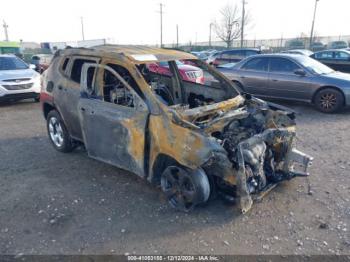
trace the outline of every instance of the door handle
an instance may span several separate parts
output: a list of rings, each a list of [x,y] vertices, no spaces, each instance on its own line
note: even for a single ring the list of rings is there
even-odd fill
[[[273,82],[278,82],[278,80],[276,79],[272,79]]]
[[[241,79],[245,79],[247,77],[243,76],[240,76]]]

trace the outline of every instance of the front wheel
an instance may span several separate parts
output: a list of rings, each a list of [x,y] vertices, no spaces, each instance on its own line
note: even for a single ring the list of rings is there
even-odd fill
[[[202,169],[198,169],[193,171],[177,166],[170,166],[162,173],[161,180],[161,187],[170,205],[176,209],[182,211],[187,212],[191,210],[197,205],[204,203],[208,200],[210,193],[210,186],[208,178],[204,171]]]
[[[325,113],[334,113],[338,111],[343,107],[344,103],[344,98],[342,94],[342,93],[335,89],[331,88],[327,88],[318,92],[315,97],[315,105],[318,110]]]
[[[61,152],[71,152],[74,148],[74,144],[60,115],[56,110],[53,110],[48,113],[47,120],[47,129],[50,140],[53,145],[55,149]]]

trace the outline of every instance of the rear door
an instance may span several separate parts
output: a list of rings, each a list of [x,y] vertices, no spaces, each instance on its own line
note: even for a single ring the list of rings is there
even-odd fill
[[[268,84],[267,95],[271,97],[291,99],[304,100],[308,98],[311,91],[311,86],[310,75],[305,71],[306,75],[302,76],[295,74],[295,70],[305,70],[292,60],[286,58],[272,57],[271,56],[269,64],[269,77]]]
[[[80,81],[82,66],[86,63],[98,63],[100,59],[96,57],[80,56],[72,56],[70,57],[66,57],[62,60],[60,68],[61,73],[63,77],[59,79],[54,89],[55,103],[67,126],[68,130],[72,137],[82,141],[82,136],[80,124],[78,116],[77,106],[80,95]],[[89,70],[89,78],[94,79],[97,73],[93,70]]]
[[[261,96],[265,94],[268,84],[268,65],[269,57],[256,57],[250,59],[240,67],[237,80],[242,84],[245,91],[252,94]]]
[[[81,87],[82,95],[79,99],[78,108],[80,121],[82,128],[85,146],[90,157],[100,160],[123,169],[128,170],[142,177],[145,175],[144,169],[145,147],[145,135],[146,125],[149,113],[145,102],[139,97],[130,84],[132,81],[127,73],[122,76],[111,67],[106,65],[87,64],[83,66]],[[99,81],[92,82],[88,79],[89,71],[99,69]]]

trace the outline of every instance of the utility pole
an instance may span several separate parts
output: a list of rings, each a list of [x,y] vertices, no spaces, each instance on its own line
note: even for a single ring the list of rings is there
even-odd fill
[[[81,24],[82,36],[83,42],[85,39],[84,32],[84,28],[83,17],[81,17]]]
[[[242,11],[241,26],[241,48],[243,48],[244,36],[244,32],[245,16],[245,4],[248,4],[244,1],[246,0],[242,0]]]
[[[312,45],[313,39],[314,28],[315,20],[316,16],[317,4],[319,0],[315,0],[315,4],[313,18],[311,30],[310,37],[310,50]]]
[[[160,3],[160,46],[162,49],[163,45],[163,5],[164,4]]]
[[[209,45],[210,49],[212,45],[211,43],[211,39],[212,35],[211,36],[212,32],[212,27],[213,23],[210,23],[209,28]]]
[[[4,19],[3,21],[3,25],[5,36],[5,41],[9,41],[8,32],[8,23],[7,25]]]
[[[178,24],[176,26],[176,46],[178,49],[179,45],[179,37]]]

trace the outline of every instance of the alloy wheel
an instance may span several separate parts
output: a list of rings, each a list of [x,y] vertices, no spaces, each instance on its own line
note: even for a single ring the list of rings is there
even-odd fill
[[[321,107],[327,110],[333,109],[337,104],[337,98],[335,94],[330,92],[328,93],[329,92],[322,94],[319,101]]]
[[[58,147],[62,147],[64,143],[64,138],[63,131],[61,125],[59,121],[56,117],[51,117],[49,121],[49,131],[50,137],[54,144]]]

